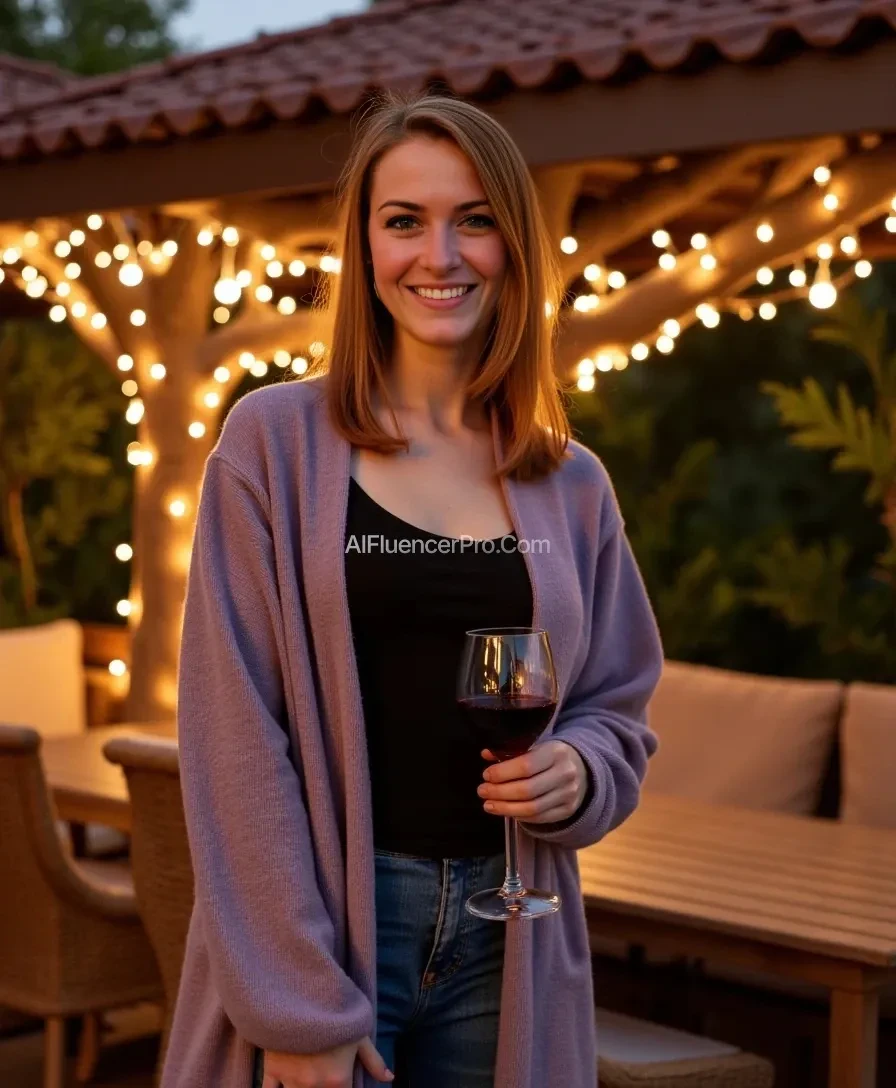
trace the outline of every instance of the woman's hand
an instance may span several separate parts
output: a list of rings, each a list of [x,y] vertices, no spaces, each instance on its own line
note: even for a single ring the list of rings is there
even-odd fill
[[[484,783],[478,787],[478,793],[485,802],[485,810],[497,815],[514,817],[529,823],[555,823],[564,821],[577,812],[587,793],[589,772],[577,750],[561,740],[548,740],[535,746],[523,755],[501,762],[487,749],[482,752],[483,757],[495,762],[483,772]]]
[[[394,1074],[390,1072],[368,1036],[359,1043],[350,1043],[318,1054],[300,1055],[271,1051],[264,1051],[264,1076],[262,1088],[348,1088],[352,1088],[356,1058],[375,1080],[388,1083],[394,1080]]]

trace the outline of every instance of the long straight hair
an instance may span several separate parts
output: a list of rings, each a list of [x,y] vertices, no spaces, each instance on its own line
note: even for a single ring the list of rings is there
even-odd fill
[[[479,362],[467,388],[467,396],[497,414],[502,452],[497,474],[526,479],[548,474],[563,460],[569,438],[569,426],[552,354],[563,285],[531,176],[522,154],[505,129],[483,110],[461,99],[433,94],[410,96],[382,93],[362,119],[337,187],[341,275],[330,277],[314,304],[323,311],[329,349],[312,364],[311,374],[326,372],[328,406],[335,428],[354,445],[388,454],[409,448],[407,439],[384,429],[374,412],[373,397],[390,406],[386,380],[394,339],[394,318],[375,295],[368,234],[371,179],[376,165],[387,151],[418,135],[453,141],[468,157],[478,173],[508,254],[507,273]]]

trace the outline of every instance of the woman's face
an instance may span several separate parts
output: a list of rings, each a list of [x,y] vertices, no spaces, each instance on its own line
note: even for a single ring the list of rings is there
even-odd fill
[[[472,339],[483,342],[495,310],[505,274],[507,260],[505,246],[489,208],[481,182],[470,160],[451,140],[415,136],[386,152],[375,168],[371,181],[368,233],[375,283],[381,300],[400,329],[416,341],[432,346],[457,347]]]

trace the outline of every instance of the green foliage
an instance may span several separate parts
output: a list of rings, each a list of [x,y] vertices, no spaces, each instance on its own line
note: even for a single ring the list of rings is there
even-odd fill
[[[59,614],[73,614],[107,587],[121,589],[109,572],[108,551],[87,561],[77,553],[99,520],[125,536],[130,481],[121,466],[121,449],[103,450],[110,445],[110,419],[120,411],[120,394],[114,377],[65,330],[35,322],[7,322],[0,330],[0,522],[4,552],[0,559],[0,627],[37,622]],[[73,582],[70,577],[73,570],[79,575]]]
[[[163,59],[173,54],[179,45],[171,35],[171,21],[190,7],[189,0],[29,0],[0,0],[0,51],[50,63],[85,76],[122,70],[141,63]]]

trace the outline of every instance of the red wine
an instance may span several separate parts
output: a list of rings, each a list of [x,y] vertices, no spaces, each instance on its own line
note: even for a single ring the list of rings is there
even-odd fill
[[[458,701],[467,713],[477,733],[481,747],[489,749],[499,760],[510,759],[527,751],[542,733],[552,718],[556,706],[555,702],[543,696],[519,694],[512,695],[485,695],[463,698]]]

